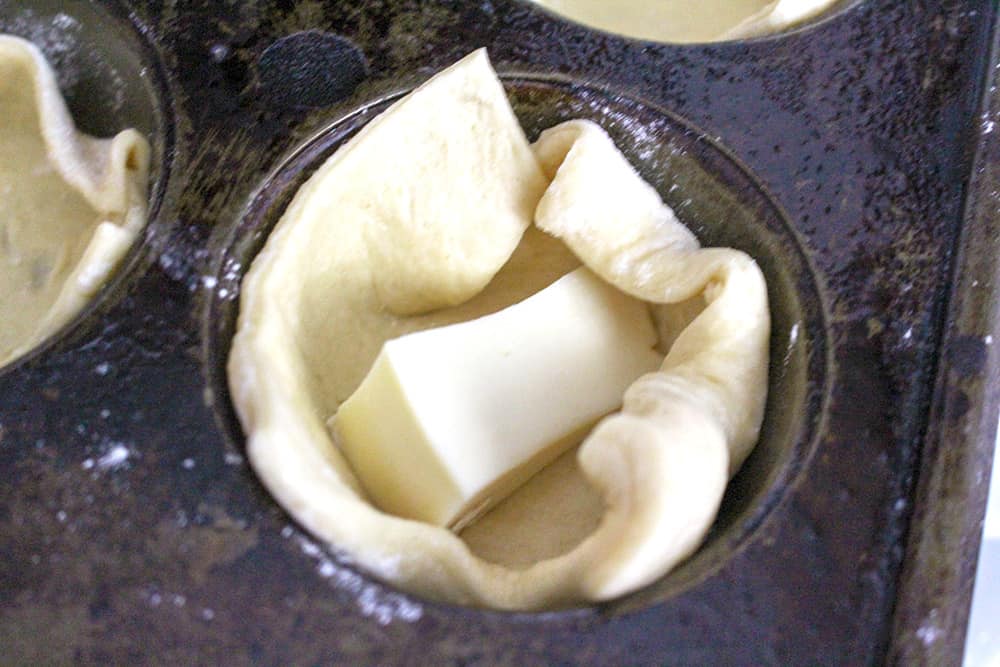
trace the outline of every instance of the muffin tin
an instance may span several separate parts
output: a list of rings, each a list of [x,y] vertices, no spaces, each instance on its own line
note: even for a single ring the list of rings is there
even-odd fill
[[[982,95],[992,74],[995,10],[988,0],[864,0],[842,3],[823,19],[779,36],[704,46],[676,46],[635,41],[583,28],[518,1],[457,2],[433,1],[113,4],[0,0],[0,29],[36,40],[53,61],[78,124],[94,134],[138,126],[154,144],[151,218],[144,238],[90,308],[39,350],[0,370],[0,601],[0,643],[9,662],[204,662],[426,664],[849,664],[887,660],[954,662],[961,650],[985,488],[996,405],[997,243],[996,98]],[[478,46],[486,46],[529,135],[568,117],[595,117],[705,243],[731,245],[752,253],[767,274],[773,311],[771,393],[761,443],[730,486],[719,518],[703,548],[679,569],[644,590],[610,603],[537,614],[496,612],[430,603],[374,580],[297,527],[259,484],[243,458],[243,435],[229,401],[223,368],[238,306],[239,280],[296,187],[353,132],[414,84]]]

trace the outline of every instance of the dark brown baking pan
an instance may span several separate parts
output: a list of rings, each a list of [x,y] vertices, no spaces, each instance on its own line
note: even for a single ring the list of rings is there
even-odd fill
[[[591,31],[515,0],[483,1],[85,3],[0,0],[0,30],[29,36],[49,54],[78,123],[95,134],[139,126],[155,146],[151,217],[145,237],[91,306],[52,340],[0,372],[0,662],[7,664],[119,663],[400,664],[954,664],[961,651],[997,406],[997,163],[999,147],[991,128],[1000,103],[992,93],[995,8],[989,0],[863,0],[841,3],[825,18],[783,35],[700,47],[652,44]],[[324,157],[409,87],[478,46],[486,46],[530,135],[570,116],[596,118],[705,243],[737,246],[756,256],[768,278],[774,318],[770,400],[761,443],[731,485],[707,543],[690,561],[650,587],[607,604],[542,613],[507,613],[451,606],[418,599],[370,577],[297,527],[259,484],[243,458],[243,436],[230,404],[223,371],[242,275],[291,195]]]

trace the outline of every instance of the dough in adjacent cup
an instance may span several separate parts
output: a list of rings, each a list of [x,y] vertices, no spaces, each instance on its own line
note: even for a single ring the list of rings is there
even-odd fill
[[[747,38],[778,32],[814,17],[832,6],[838,0],[547,0],[533,0],[538,4],[566,17],[590,27],[639,39],[676,43],[695,43]]]
[[[231,396],[246,433],[249,461],[270,491],[299,522],[368,571],[411,592],[437,600],[503,609],[544,609],[613,598],[654,581],[696,550],[713,521],[728,479],[757,439],[767,388],[769,321],[765,283],[755,263],[740,251],[702,248],[596,124],[576,120],[550,129],[530,148],[482,49],[439,74],[381,115],[323,164],[294,197],[243,281],[239,319],[228,365]],[[387,515],[370,504],[324,424],[363,379],[384,341],[409,332],[491,313],[532,294],[582,262],[616,287],[657,305],[703,297],[707,306],[676,339],[660,371],[643,376],[626,392],[622,411],[603,420],[581,444],[575,461],[564,456],[482,520],[494,535],[530,515],[526,529],[537,538],[552,533],[554,542],[532,546],[533,558],[512,553],[474,525],[461,537],[443,528]],[[569,503],[532,512],[523,500],[535,497]],[[547,529],[546,520],[585,525],[586,533]],[[386,272],[405,268],[405,281]]]
[[[24,354],[67,323],[104,284],[145,224],[149,153],[147,140],[130,128],[109,139],[96,139],[77,131],[59,91],[53,71],[35,45],[20,38],[0,34],[0,246],[0,366]]]

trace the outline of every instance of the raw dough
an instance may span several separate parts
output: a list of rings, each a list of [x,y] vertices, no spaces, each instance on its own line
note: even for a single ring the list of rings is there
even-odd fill
[[[0,35],[0,244],[0,366],[21,355],[66,324],[102,286],[144,225],[149,153],[147,141],[135,130],[126,130],[111,139],[96,139],[77,132],[59,91],[53,72],[36,46],[18,37]]]
[[[269,490],[302,524],[375,575],[428,598],[505,609],[538,609],[612,598],[654,581],[695,550],[712,523],[727,482],[758,437],[767,386],[769,320],[765,283],[755,263],[740,251],[703,249],[594,123],[575,121],[548,130],[530,150],[484,52],[479,50],[442,73],[392,107],[334,155],[302,186],[243,281],[240,316],[229,359],[229,389],[246,432],[249,459]],[[642,377],[625,393],[623,411],[602,421],[580,446],[576,460],[564,456],[459,537],[443,528],[383,514],[367,502],[323,425],[361,381],[385,340],[402,334],[495,311],[540,289],[582,262],[616,287],[653,303],[707,304],[675,341],[660,370]],[[385,273],[402,266],[409,272],[406,282]],[[532,510],[533,499],[557,503]],[[459,262],[447,249],[463,246]]]
[[[534,0],[539,4],[570,19],[598,29],[640,39],[678,43],[709,42],[752,37],[776,32],[811,18],[833,5],[836,0],[583,0]]]

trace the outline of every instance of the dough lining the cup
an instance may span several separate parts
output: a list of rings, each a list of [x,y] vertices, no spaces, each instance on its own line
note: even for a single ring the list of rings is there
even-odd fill
[[[0,35],[0,184],[0,322],[0,366],[24,354],[67,323],[106,282],[145,224],[149,153],[148,142],[136,130],[128,129],[109,139],[96,139],[77,131],[58,88],[55,75],[37,47],[18,37]]]
[[[536,3],[568,18],[594,28],[635,38],[674,43],[697,43],[750,38],[781,31],[818,15],[834,4],[836,0],[694,0],[631,0],[611,2],[607,0],[535,0]]]
[[[382,114],[323,164],[299,190],[243,280],[239,319],[228,366],[231,395],[246,434],[250,463],[277,500],[308,529],[368,571],[411,592],[437,600],[504,609],[542,609],[613,598],[652,582],[694,552],[711,526],[729,478],[757,440],[766,396],[770,323],[764,279],[754,261],[735,249],[703,249],[595,123],[574,120],[549,129],[530,148],[482,49],[439,74]],[[655,305],[704,300],[705,307],[675,340],[660,370],[638,379],[626,392],[622,411],[601,421],[578,449],[576,467],[561,459],[545,479],[591,487],[576,494],[585,534],[558,534],[558,548],[538,548],[539,561],[507,552],[490,555],[489,537],[467,530],[469,542],[443,528],[387,515],[369,504],[324,424],[362,380],[385,339],[495,311],[534,293],[582,262],[614,286]],[[526,515],[515,501],[485,522]],[[411,278],[403,282],[383,274],[387,267],[404,267]],[[460,262],[442,249],[463,247]]]

